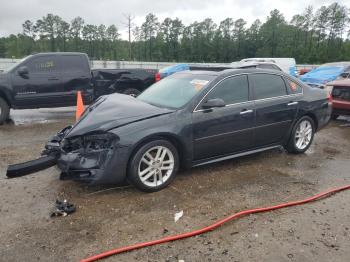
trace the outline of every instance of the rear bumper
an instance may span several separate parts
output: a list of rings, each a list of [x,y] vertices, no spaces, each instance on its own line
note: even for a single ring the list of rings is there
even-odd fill
[[[350,101],[345,101],[333,99],[333,114],[344,115],[350,115]]]

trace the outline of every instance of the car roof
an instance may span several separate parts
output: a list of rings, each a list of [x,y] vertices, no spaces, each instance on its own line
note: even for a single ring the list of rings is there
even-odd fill
[[[86,56],[86,54],[85,53],[77,52],[41,52],[43,53],[39,52],[41,53],[33,53],[32,55],[40,56],[45,55],[82,55]]]
[[[198,70],[190,71],[192,70],[186,71],[182,71],[174,74],[183,74],[202,75],[213,76],[220,80],[224,78],[236,75],[243,74],[261,73],[279,75],[291,80],[297,83],[301,86],[307,87],[308,85],[303,82],[297,78],[294,77],[282,71],[266,69],[255,68],[241,69],[236,69],[232,68],[234,69],[228,69],[221,71],[212,71]]]
[[[232,62],[231,65],[233,68],[237,68],[252,67],[260,65],[274,65],[280,68],[280,66],[276,63],[272,61],[241,61],[237,62]]]
[[[271,73],[275,74],[286,75],[284,72],[275,70],[268,69],[254,68],[243,68],[239,69],[240,68],[236,69],[228,69],[223,71],[223,73],[229,74],[238,73],[253,73],[251,72],[258,73]]]

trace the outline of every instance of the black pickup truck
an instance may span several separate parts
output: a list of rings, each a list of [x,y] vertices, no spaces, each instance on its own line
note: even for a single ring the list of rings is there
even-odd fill
[[[76,104],[76,92],[81,90],[84,104],[89,104],[100,96],[117,92],[132,95],[137,95],[156,81],[158,70],[144,69],[109,69],[91,70],[89,60],[87,55],[83,53],[59,52],[55,53],[41,53],[29,56],[25,58],[19,63],[1,73],[0,74],[0,125],[9,117],[10,108],[17,109],[25,109],[40,108],[72,106]]]

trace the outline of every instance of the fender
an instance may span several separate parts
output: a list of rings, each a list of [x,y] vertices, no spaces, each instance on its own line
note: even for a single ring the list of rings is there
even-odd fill
[[[189,144],[189,141],[185,141],[179,136],[171,132],[163,131],[159,131],[159,132],[148,134],[137,142],[129,151],[128,159],[130,159],[135,152],[137,148],[144,144],[148,141],[152,140],[156,138],[163,138],[171,142],[178,150],[179,157],[180,159],[181,167],[185,168],[190,168],[192,164],[192,159],[193,149],[188,148],[185,144]]]

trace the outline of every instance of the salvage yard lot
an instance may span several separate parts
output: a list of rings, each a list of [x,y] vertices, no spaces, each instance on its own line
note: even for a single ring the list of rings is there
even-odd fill
[[[270,205],[304,198],[334,187],[350,184],[350,133],[349,122],[344,118],[335,121],[316,134],[314,143],[305,155],[292,155],[276,150],[201,167],[181,172],[169,187],[159,192],[147,194],[125,185],[121,188],[91,187],[70,181],[59,181],[57,169],[51,168],[33,175],[11,180],[5,178],[7,165],[29,160],[39,156],[44,144],[51,135],[74,121],[74,111],[70,109],[33,110],[15,111],[13,115],[14,123],[0,127],[0,196],[1,200],[0,247],[1,261],[75,261],[105,250],[199,228],[230,214],[244,209]],[[350,254],[350,191],[346,191],[304,206],[294,207],[268,213],[248,216],[227,224],[217,230],[201,236],[135,251],[106,259],[106,261],[177,261],[181,259],[188,261],[348,261]],[[67,199],[77,205],[77,212],[67,217],[50,218],[49,215],[56,198]],[[174,223],[174,214],[183,210],[185,215]]]

